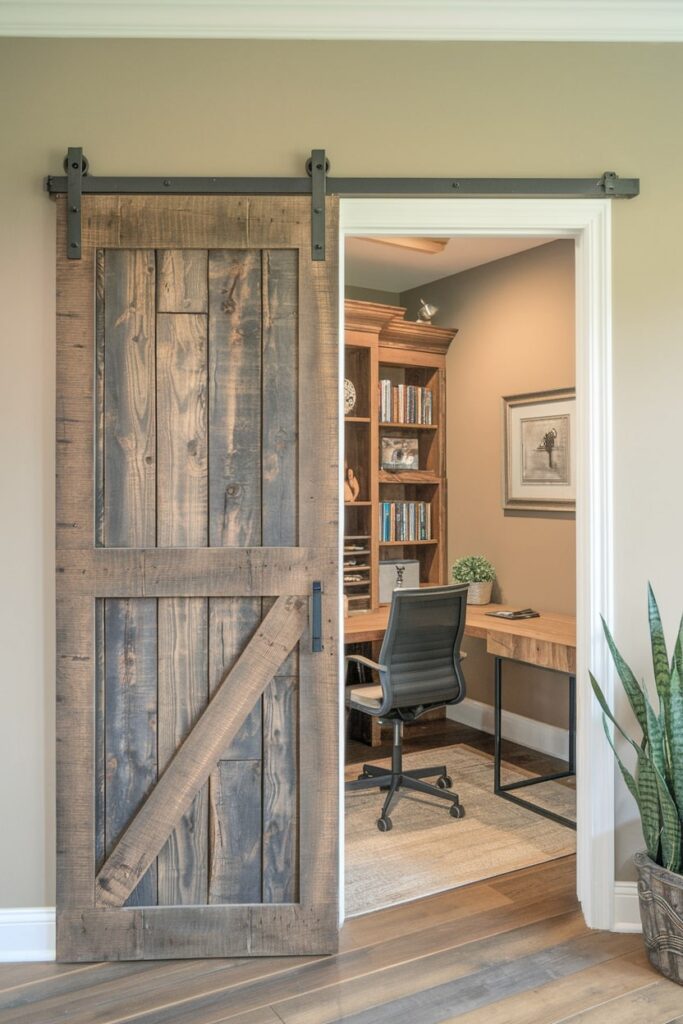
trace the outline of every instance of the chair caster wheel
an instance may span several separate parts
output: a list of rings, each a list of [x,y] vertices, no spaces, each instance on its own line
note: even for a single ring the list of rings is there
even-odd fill
[[[452,817],[459,819],[464,818],[465,814],[465,810],[464,807],[458,804],[453,804],[449,812]]]
[[[437,780],[437,784],[438,788],[443,789],[451,789],[453,784],[451,777],[447,775],[442,775]]]
[[[390,817],[386,816],[387,817],[380,817],[377,821],[377,827],[380,832],[387,832],[391,830],[393,826],[392,821]]]

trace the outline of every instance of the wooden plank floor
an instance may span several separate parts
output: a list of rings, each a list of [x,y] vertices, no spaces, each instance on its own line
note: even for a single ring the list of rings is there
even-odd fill
[[[575,858],[569,857],[347,921],[342,931],[338,956],[75,965],[37,964],[0,965],[0,1024],[281,1024],[435,1024],[455,1021],[467,1024],[683,1024],[683,989],[661,978],[647,963],[640,936],[591,932],[585,927],[575,897]],[[462,742],[491,753],[492,737],[449,721],[419,724],[406,731],[405,752]],[[538,773],[559,769],[562,763],[514,744],[505,744],[506,760]],[[388,740],[375,750],[351,741],[346,748],[350,774],[359,762],[376,760],[390,753]]]
[[[647,965],[640,936],[591,932],[585,927],[575,899],[575,861],[570,857],[350,920],[344,927],[337,956],[80,965],[0,965],[0,1022],[16,1024],[222,1024],[329,1024],[338,1020],[353,1024],[426,1024],[456,1021],[460,1024],[548,1024],[567,1021],[576,1024],[670,1024],[683,1022],[683,989],[661,978]]]

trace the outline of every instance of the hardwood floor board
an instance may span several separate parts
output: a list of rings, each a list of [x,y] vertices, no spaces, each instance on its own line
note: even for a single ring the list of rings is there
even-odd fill
[[[422,930],[453,919],[453,915],[468,917],[474,907],[475,912],[512,903],[527,904],[554,894],[568,894],[575,907],[575,857],[571,856],[520,870],[466,886],[444,891],[423,899],[400,904],[377,912],[352,918],[345,922],[340,937],[340,950],[387,940],[393,936]]]
[[[118,979],[75,992],[67,992],[13,1011],[6,1017],[0,1013],[0,1024],[54,1024],[58,1021],[66,1021],[70,1024],[113,1024],[120,1021],[136,1020],[148,1014],[158,1012],[160,1007],[184,1005],[216,991],[229,993],[253,982],[267,978],[272,974],[288,973],[295,967],[316,959],[307,957],[295,958],[271,957],[263,958],[149,962],[158,969],[151,972],[136,972],[138,964],[116,965],[129,967],[125,985]]]
[[[21,1007],[28,1006],[27,1020],[34,1021],[41,1001],[64,997],[76,997],[79,992],[88,991],[105,984],[119,986],[122,979],[129,981],[141,974],[156,976],[161,972],[170,970],[168,962],[149,961],[145,963],[116,962],[83,964],[47,964],[42,966],[52,968],[50,972],[43,972],[29,981],[0,990],[0,1024],[4,1020],[3,1012],[10,1009],[14,1011],[13,1021],[23,1019],[19,1013]],[[35,969],[37,965],[26,965]]]
[[[480,940],[430,954],[420,946],[419,954],[413,942],[413,957],[378,972],[369,963],[367,973],[348,981],[341,978],[331,987],[272,1004],[285,1024],[326,1024],[373,1008],[384,1001],[388,992],[393,1000],[417,993],[490,967],[512,962],[521,957],[587,933],[582,915],[575,911],[550,920],[545,920]]]
[[[582,935],[559,944],[504,963],[486,967],[458,979],[375,1006],[368,1010],[338,1018],[348,1024],[413,1024],[439,1024],[452,1015],[456,1007],[461,1013],[491,1004],[502,996],[511,995],[535,988],[559,977],[578,974],[593,964],[610,959],[626,952],[633,947],[634,939],[633,935],[615,935],[595,932]]]
[[[655,973],[653,976],[660,979],[650,985],[581,1012],[568,1014],[558,1019],[556,1024],[672,1024],[680,1017],[683,1006],[683,988]]]
[[[548,983],[540,987],[525,991],[463,1014],[458,1013],[443,1020],[441,1024],[523,1024],[556,1024],[570,1006],[573,1012],[578,1012],[610,1000],[625,993],[651,985],[657,976],[649,964],[643,948],[589,968],[576,975],[571,975]]]
[[[683,1024],[683,990],[654,973],[644,957],[641,936],[590,932],[584,926],[575,896],[574,858],[570,857],[350,920],[342,930],[342,950],[337,956],[72,965],[26,964],[0,966],[0,1024],[252,1024],[444,1024],[455,1021],[474,1024]]]
[[[493,909],[471,917],[389,940],[332,957],[316,960],[277,975],[239,986],[227,984],[196,998],[184,998],[175,1004],[169,999],[150,1012],[136,1017],[136,1024],[209,1024],[229,1016],[268,1004],[272,1005],[305,992],[336,986],[347,980],[386,970],[398,964],[405,964],[427,954],[449,950],[451,954],[465,944],[482,939],[489,940],[491,936],[576,910],[576,900],[566,895],[520,907],[511,906]],[[106,1024],[94,1016],[91,1024]]]

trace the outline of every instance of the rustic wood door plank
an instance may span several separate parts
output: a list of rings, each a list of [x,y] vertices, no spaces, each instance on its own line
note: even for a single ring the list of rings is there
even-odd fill
[[[96,878],[96,903],[101,906],[120,907],[136,885],[199,789],[206,781],[228,743],[233,739],[255,702],[301,635],[307,621],[307,604],[300,598],[285,596],[279,598],[235,666],[226,676],[211,702],[123,835]]]

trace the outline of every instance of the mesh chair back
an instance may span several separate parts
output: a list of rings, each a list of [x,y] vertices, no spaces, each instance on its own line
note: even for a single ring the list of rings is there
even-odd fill
[[[465,697],[465,682],[460,663],[460,649],[466,620],[467,585],[395,590],[393,594],[388,624],[379,660],[388,670],[384,681],[391,708],[414,708],[428,704],[456,703]]]

